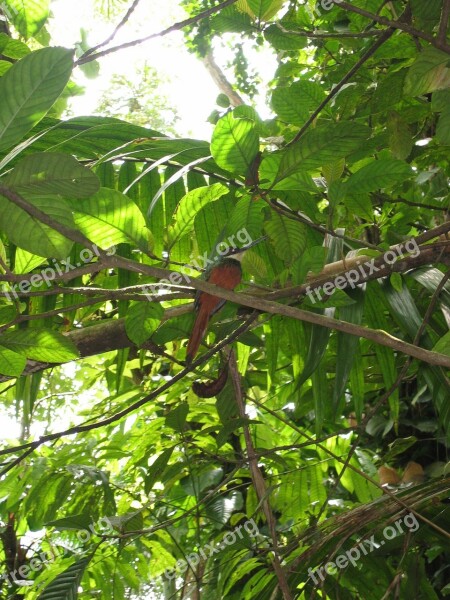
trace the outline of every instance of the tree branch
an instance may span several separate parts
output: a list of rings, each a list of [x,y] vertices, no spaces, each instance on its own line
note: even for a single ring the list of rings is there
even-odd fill
[[[206,55],[202,57],[202,62],[216,85],[217,85],[218,89],[228,97],[232,106],[235,107],[242,105],[244,102],[238,93],[234,90],[232,86],[225,76],[221,69],[215,60],[212,51],[210,50]]]
[[[75,63],[76,66],[95,60],[112,53],[131,47],[138,45],[150,40],[165,36],[172,32],[181,30],[186,27],[194,24],[210,16],[235,3],[238,0],[226,0],[219,4],[183,21],[179,22],[160,32],[129,42],[92,54],[85,54],[78,59]]]
[[[83,57],[89,56],[114,40],[114,39],[120,30],[129,20],[131,16],[139,4],[140,0],[134,0],[132,4],[122,19],[116,27],[112,33],[106,40],[99,44],[87,50],[83,55]]]
[[[380,35],[379,39],[375,41],[341,80],[331,91],[328,96],[324,99],[304,124],[296,135],[286,146],[287,147],[297,142],[314,122],[321,112],[342,89],[353,76],[395,32],[395,29],[389,28]]]
[[[382,25],[387,26],[396,30],[400,30],[407,33],[413,37],[422,39],[428,42],[435,47],[445,52],[450,53],[450,45],[437,39],[431,35],[417,29],[405,22],[400,20],[391,20],[385,17],[380,16],[353,5],[343,0],[339,2],[340,8],[358,14]]]

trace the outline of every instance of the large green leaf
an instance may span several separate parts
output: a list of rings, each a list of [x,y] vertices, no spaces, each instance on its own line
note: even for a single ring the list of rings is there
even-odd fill
[[[92,558],[93,554],[89,556],[78,560],[62,573],[57,576],[43,591],[39,596],[37,600],[76,600],[78,597],[79,586],[85,570]]]
[[[0,347],[0,372],[1,374],[13,377],[18,377],[23,371],[26,365],[26,357],[5,347]]]
[[[370,130],[365,126],[353,123],[343,122],[330,126],[324,126],[308,130],[300,140],[285,150],[279,152],[282,156],[275,183],[289,176],[298,171],[309,171],[331,163],[350,154],[360,147],[370,135]]]
[[[312,111],[318,106],[325,96],[325,93],[319,83],[303,80],[286,87],[277,87],[272,94],[272,106],[276,113],[280,118],[288,123],[300,126],[306,121]]]
[[[280,169],[280,164],[283,159],[283,154],[270,153],[264,156],[259,169],[260,187],[264,189],[270,186],[273,190],[296,190],[317,193],[318,187],[309,173],[296,171],[274,184]]]
[[[250,15],[256,18],[260,21],[268,21],[281,9],[284,3],[284,0],[240,0],[237,7],[241,6],[243,9],[248,11]]]
[[[27,45],[23,42],[17,39],[13,39],[5,33],[0,33],[0,52],[3,56],[15,59],[20,59],[27,55],[31,52]],[[10,63],[8,64],[11,66],[13,65]]]
[[[0,80],[0,97],[2,101],[0,105],[0,150],[11,147],[20,142],[27,132],[31,130],[44,116],[50,109],[65,88],[71,74],[73,66],[73,51],[59,47],[53,47],[38,50],[26,56],[14,65]]]
[[[211,145],[211,154],[219,166],[238,176],[245,177],[250,170],[253,161],[259,150],[259,138],[255,122],[249,119],[243,118],[235,118],[231,112],[218,121],[213,133]]]
[[[306,234],[306,226],[298,222],[273,212],[271,216],[270,220],[265,223],[265,229],[273,242],[277,256],[283,260],[288,265],[292,264],[305,250],[307,241]]]
[[[343,397],[346,385],[349,378],[359,343],[359,338],[342,332],[337,332],[337,347],[336,370],[333,398],[333,403],[335,410],[335,414],[339,415],[343,406]],[[364,293],[361,289],[357,288],[348,292],[356,301],[353,305],[339,307],[339,319],[345,321],[361,325],[364,306]]]
[[[34,194],[58,194],[75,198],[86,198],[97,192],[99,188],[99,179],[92,171],[83,166],[70,155],[53,153],[37,153],[24,158],[17,164],[12,172],[5,180],[6,184],[21,193],[25,191]]]
[[[8,0],[9,12],[15,27],[26,40],[38,33],[45,23],[49,15],[50,0]]]
[[[147,249],[148,245],[148,238],[145,220],[137,205],[128,197],[120,192],[107,188],[101,188],[95,195],[85,200],[70,200],[70,204],[74,212],[74,219],[77,226],[86,236],[100,247],[107,248],[120,243],[133,241],[138,247]]]
[[[138,346],[142,344],[148,339],[158,326],[164,313],[163,309],[159,303],[151,302],[136,302],[131,305],[126,314],[125,323],[126,331],[129,338]]]
[[[30,359],[43,362],[56,363],[62,363],[77,359],[79,355],[77,348],[68,338],[57,332],[49,329],[36,329],[31,328],[12,331],[8,331],[2,334],[1,341],[1,345]]]
[[[412,96],[417,96],[437,90],[442,89],[450,88],[450,70],[448,66],[449,57],[448,54],[430,46],[418,54],[416,60],[410,68],[405,81],[405,85],[404,89],[406,94]]]
[[[169,230],[169,238],[171,246],[179,239],[190,232],[193,227],[195,218],[201,209],[211,202],[217,200],[228,193],[228,188],[219,182],[210,186],[201,187],[190,191],[182,198],[177,207],[174,216],[174,221]]]
[[[9,200],[0,195],[0,227],[8,236],[11,242],[33,254],[45,257],[51,257],[64,260],[70,252],[74,242],[69,240],[53,229],[33,218]],[[75,229],[74,221],[69,207],[66,202],[59,198],[45,197],[36,197],[28,198],[26,194],[22,194],[29,202],[58,222]]]
[[[347,182],[347,186],[350,192],[361,194],[375,191],[381,189],[387,188],[395,184],[411,178],[414,172],[408,164],[399,160],[382,159],[375,160],[360,169],[349,178]]]

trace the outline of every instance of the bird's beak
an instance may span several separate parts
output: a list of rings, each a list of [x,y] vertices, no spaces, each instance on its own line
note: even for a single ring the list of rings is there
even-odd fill
[[[268,237],[269,236],[265,235],[253,241],[247,245],[241,248],[233,248],[229,253],[227,256],[232,256],[235,258],[239,259],[236,255],[242,254],[250,248],[260,243],[268,238]]]

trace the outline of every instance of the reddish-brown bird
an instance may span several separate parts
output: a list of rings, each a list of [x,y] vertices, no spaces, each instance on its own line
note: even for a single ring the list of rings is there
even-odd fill
[[[186,364],[190,364],[195,357],[206,332],[210,318],[224,305],[225,300],[216,296],[201,291],[196,298],[195,306],[197,314],[187,347]],[[243,257],[243,253],[236,253],[231,257],[225,258],[217,265],[212,268],[206,280],[211,283],[228,290],[233,290],[241,282],[242,272],[240,261]]]

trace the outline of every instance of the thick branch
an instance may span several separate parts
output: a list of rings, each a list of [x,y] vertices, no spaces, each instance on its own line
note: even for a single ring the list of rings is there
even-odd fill
[[[232,106],[236,107],[245,103],[244,102],[237,92],[233,88],[214,58],[212,51],[209,51],[201,60],[208,71],[211,77],[221,92],[225,94],[229,99]]]

